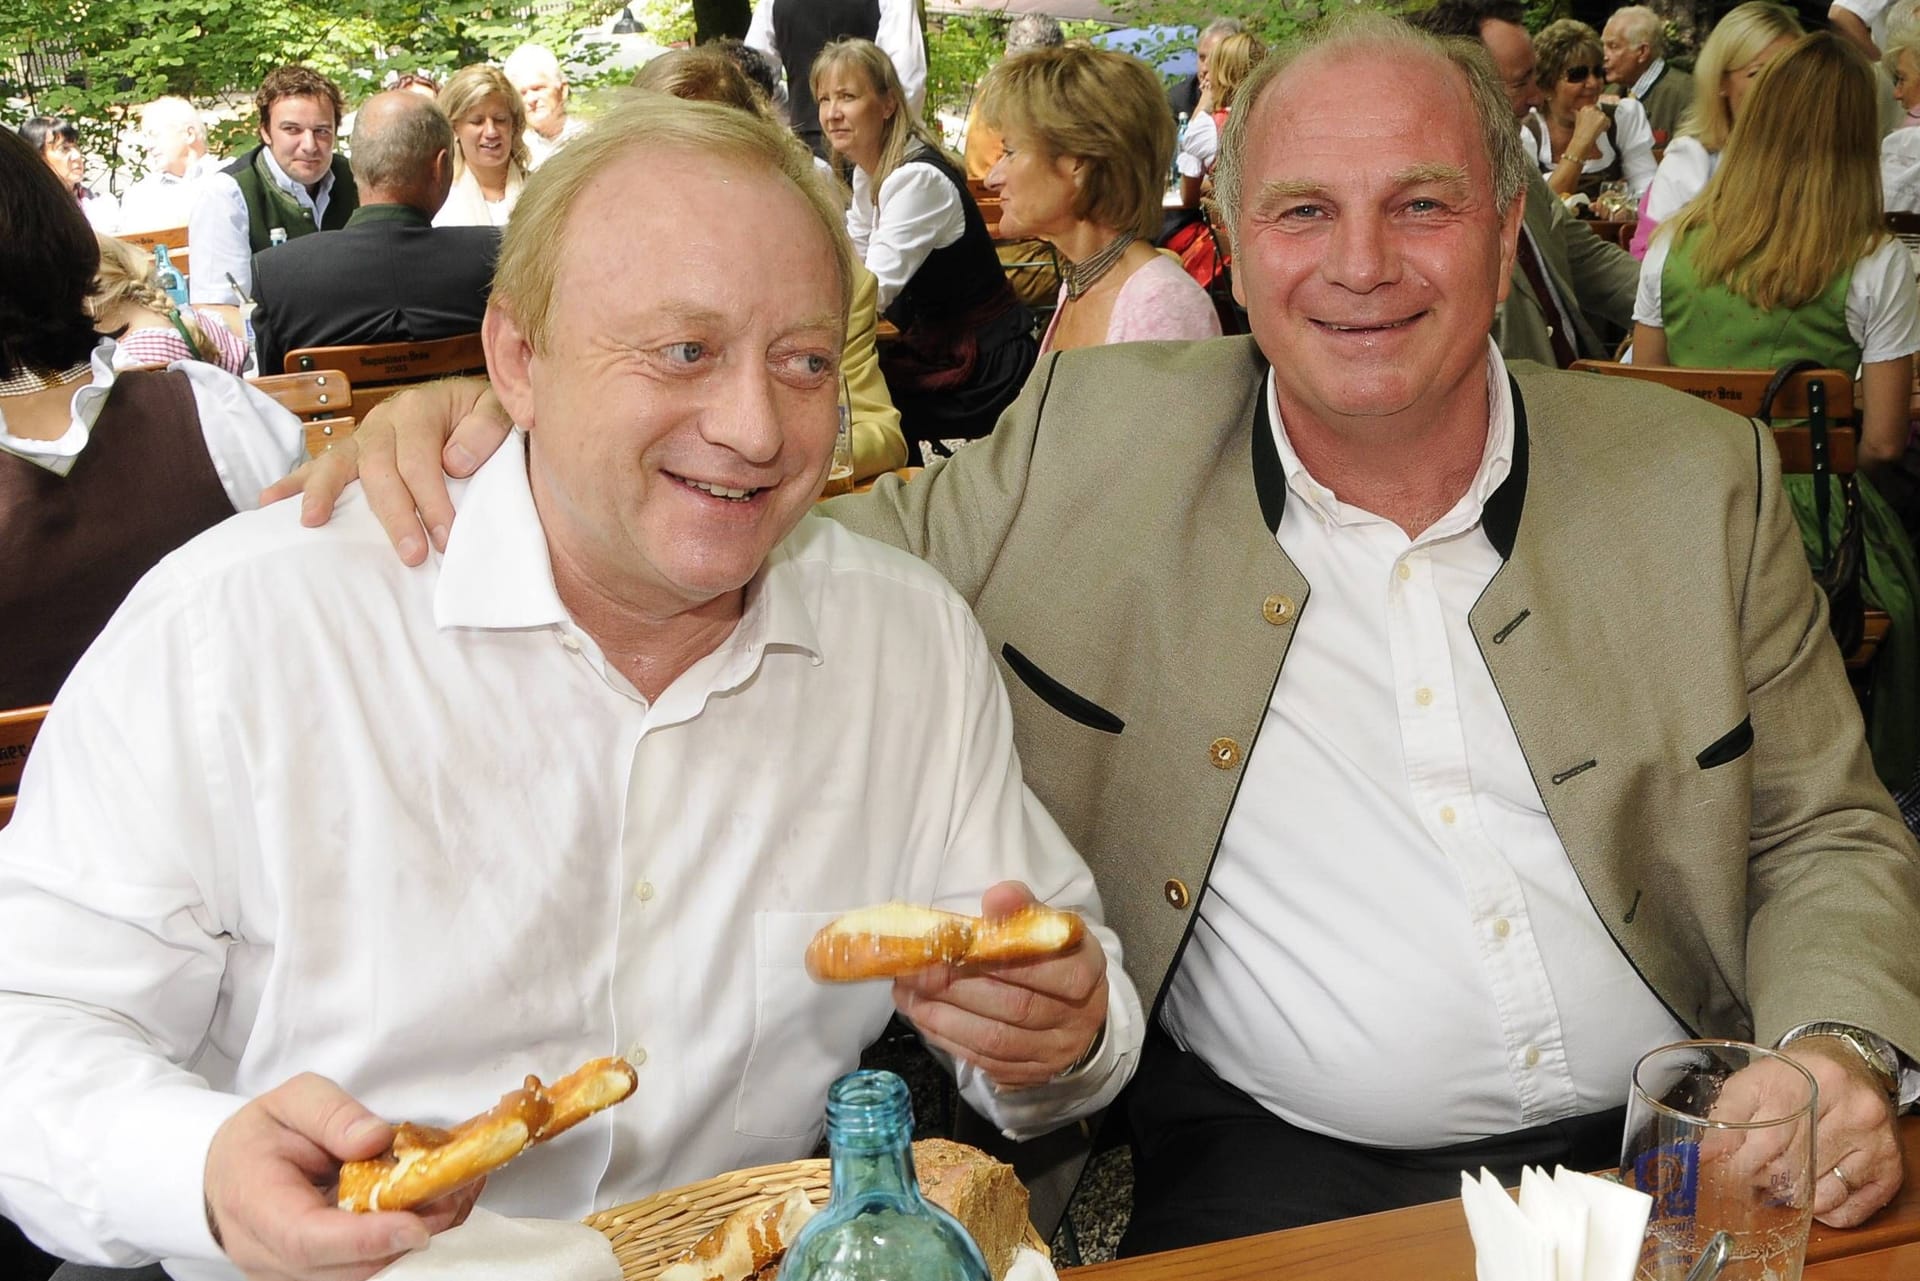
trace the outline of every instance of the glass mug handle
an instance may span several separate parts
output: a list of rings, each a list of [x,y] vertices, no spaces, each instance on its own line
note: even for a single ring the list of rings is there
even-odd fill
[[[853,474],[854,466],[851,427],[850,392],[843,377],[838,414],[838,419],[829,474],[822,496],[829,497],[850,492],[854,483]]]

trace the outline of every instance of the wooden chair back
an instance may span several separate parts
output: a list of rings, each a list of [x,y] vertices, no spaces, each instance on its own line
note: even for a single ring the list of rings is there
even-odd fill
[[[183,226],[138,232],[119,233],[116,238],[127,244],[143,249],[151,256],[156,246],[164,244],[169,252],[170,261],[184,275],[189,274],[188,235],[187,227]]]
[[[1600,238],[1623,249],[1628,248],[1637,229],[1637,219],[1619,220],[1594,219],[1586,223]]]
[[[21,777],[30,748],[50,707],[45,705],[0,712],[0,827],[4,827],[11,818]]]
[[[285,356],[286,373],[331,369],[344,371],[352,386],[352,413],[361,419],[377,404],[410,385],[443,377],[486,373],[486,360],[480,333],[427,341],[296,349]]]
[[[337,417],[308,421],[305,425],[305,440],[307,453],[310,458],[316,458],[331,448],[332,444],[351,436],[357,421],[351,417]]]
[[[1902,212],[1888,212],[1884,216],[1887,229],[1905,245],[1911,255],[1920,261],[1920,213]]]
[[[252,377],[249,382],[305,421],[314,421],[342,416],[350,409],[353,398],[353,388],[347,376],[337,368],[321,368],[302,373]]]
[[[1774,419],[1802,419],[1812,415],[1817,398],[1829,424],[1829,463],[1834,474],[1850,474],[1856,469],[1857,417],[1852,376],[1837,369],[1806,370],[1787,379],[1776,395],[1771,412]],[[1581,360],[1571,365],[1572,370],[1633,378],[1667,386],[1749,417],[1758,413],[1772,370],[1690,369]],[[1785,426],[1772,429],[1785,473],[1810,474],[1814,468],[1811,432],[1804,426]]]

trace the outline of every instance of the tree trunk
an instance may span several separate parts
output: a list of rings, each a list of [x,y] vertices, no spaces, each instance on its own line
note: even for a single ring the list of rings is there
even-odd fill
[[[744,38],[747,33],[752,13],[750,0],[691,0],[696,26],[696,43],[703,44],[722,37]]]

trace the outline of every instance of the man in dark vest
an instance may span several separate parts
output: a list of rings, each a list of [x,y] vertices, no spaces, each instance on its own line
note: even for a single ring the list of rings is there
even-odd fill
[[[924,112],[927,58],[918,0],[758,0],[745,43],[775,58],[784,68],[788,118],[795,132],[823,159],[828,155],[809,82],[811,64],[828,42],[855,36],[873,41],[891,57],[915,116]]]
[[[284,66],[269,73],[256,93],[261,142],[206,180],[190,217],[191,299],[194,304],[237,306],[251,297],[251,256],[279,242],[343,227],[358,204],[356,185],[345,159],[334,152],[343,106],[341,91],[330,80],[303,66]]]

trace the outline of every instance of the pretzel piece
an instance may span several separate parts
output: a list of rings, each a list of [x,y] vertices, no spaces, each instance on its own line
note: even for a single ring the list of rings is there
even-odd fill
[[[908,904],[891,903],[848,912],[821,929],[810,943],[805,957],[808,971],[817,981],[837,982],[896,977],[936,965],[964,965],[1040,958],[1070,949],[1083,937],[1084,927],[1078,915],[1036,903],[1001,919],[971,917]]]

